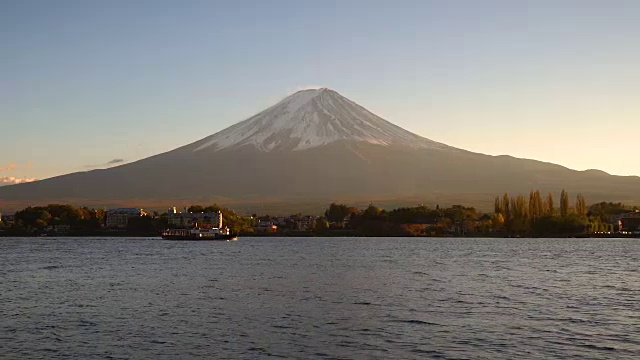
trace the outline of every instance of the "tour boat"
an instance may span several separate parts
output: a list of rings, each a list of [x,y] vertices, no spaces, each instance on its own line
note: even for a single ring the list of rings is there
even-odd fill
[[[227,227],[223,228],[199,228],[196,223],[193,229],[167,229],[162,234],[162,238],[168,240],[218,240],[222,241],[229,240],[237,240],[237,235],[231,233]]]

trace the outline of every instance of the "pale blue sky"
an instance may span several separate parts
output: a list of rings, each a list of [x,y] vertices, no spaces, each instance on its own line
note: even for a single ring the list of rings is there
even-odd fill
[[[640,128],[640,1],[227,1],[45,1],[0,1],[0,177],[41,178],[102,166],[115,159],[133,161],[198,140],[250,116],[302,87],[327,86],[392,122],[425,137],[457,147],[490,154],[507,154],[557,163],[576,169],[598,168],[615,174],[640,175],[640,158],[633,152]]]

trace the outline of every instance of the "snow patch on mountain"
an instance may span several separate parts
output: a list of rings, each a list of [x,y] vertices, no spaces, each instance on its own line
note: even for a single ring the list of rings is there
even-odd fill
[[[377,116],[354,102],[327,88],[298,91],[271,107],[247,119],[198,142],[194,151],[199,151],[211,147],[217,149],[250,144],[264,151],[272,151],[276,149],[301,150],[324,145],[340,140],[353,140],[382,145],[399,144],[419,148],[429,148],[447,150],[456,150],[451,147],[419,136],[401,128]]]

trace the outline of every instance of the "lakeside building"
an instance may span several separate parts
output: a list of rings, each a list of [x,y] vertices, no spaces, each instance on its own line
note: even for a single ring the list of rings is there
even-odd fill
[[[310,216],[306,215],[308,216],[291,216],[290,218],[293,222],[295,226],[295,230],[300,231],[307,231],[312,229],[315,224],[315,222],[317,218],[316,216]]]
[[[278,228],[279,227],[272,222],[266,222],[260,221],[257,225],[253,227],[253,229],[256,234],[265,234],[276,233]]]
[[[2,223],[7,226],[10,226],[14,224],[15,222],[15,215],[2,215],[0,212],[0,223]]]
[[[50,234],[60,235],[64,235],[68,234],[71,230],[71,226],[67,224],[62,224],[58,225],[54,225],[48,226],[43,230],[47,233]]]
[[[635,212],[632,212],[621,215],[618,221],[619,228],[619,232],[623,234],[640,234],[640,210],[636,210]]]
[[[255,233],[272,233],[284,231],[309,231],[313,229],[318,218],[317,216],[303,215],[297,214],[296,215],[273,217],[274,216],[264,216],[256,218],[257,222],[254,224],[253,229]]]
[[[168,224],[172,227],[192,227],[197,224],[200,227],[207,227],[222,228],[222,212],[218,211],[217,213],[211,212],[204,213],[178,212],[174,206],[173,208],[169,209],[167,215]]]
[[[317,216],[305,215],[304,216],[300,215],[291,215],[287,220],[293,224],[293,229],[297,231],[307,231],[312,229],[315,223],[318,218]]]
[[[136,217],[146,216],[147,214],[143,209],[133,208],[119,208],[113,209],[107,211],[105,215],[106,220],[105,227],[109,229],[126,229],[129,219]]]

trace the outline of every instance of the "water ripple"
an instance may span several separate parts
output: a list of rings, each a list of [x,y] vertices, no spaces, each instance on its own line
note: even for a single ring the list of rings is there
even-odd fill
[[[637,359],[640,353],[640,283],[637,279],[640,241],[629,239],[473,239],[248,238],[229,243],[174,242],[146,239],[85,238],[81,239],[4,239],[0,239],[0,353],[2,359],[98,358],[103,359],[155,358],[159,359],[218,358],[256,359],[264,357],[338,359],[365,358],[511,359],[518,358]]]

